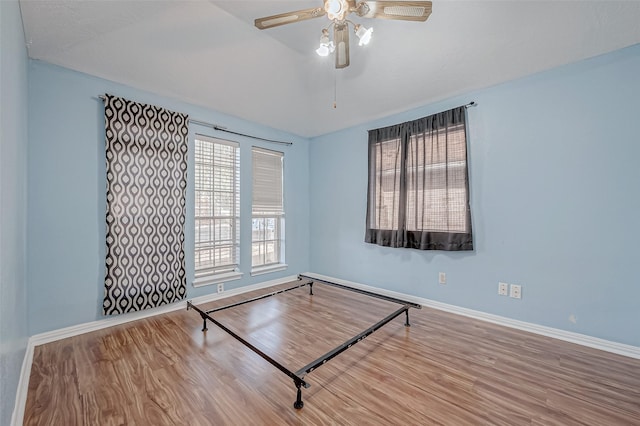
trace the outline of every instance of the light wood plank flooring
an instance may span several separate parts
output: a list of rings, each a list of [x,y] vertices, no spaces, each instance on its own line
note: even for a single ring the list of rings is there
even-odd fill
[[[201,333],[202,319],[193,311],[182,310],[50,343],[35,348],[24,421],[28,425],[443,425],[640,425],[640,361],[431,309],[410,310],[411,327],[405,328],[403,315],[305,377],[312,387],[303,390],[304,409],[294,410],[295,388],[292,380],[210,322],[208,332]],[[397,309],[397,305],[316,283],[313,297],[303,288],[212,315],[293,371],[295,371]],[[208,308],[248,298],[271,290],[263,290],[204,305]]]

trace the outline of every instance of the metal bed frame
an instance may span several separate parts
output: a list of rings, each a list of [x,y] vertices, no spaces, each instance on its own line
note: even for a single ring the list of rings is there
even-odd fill
[[[203,310],[194,305],[188,300],[187,305],[187,310],[192,309],[199,313],[203,321],[203,332],[207,332],[207,319],[239,341],[292,379],[297,390],[296,400],[293,405],[295,409],[300,409],[304,406],[301,388],[309,388],[310,384],[304,380],[304,376],[364,339],[400,315],[404,312],[406,317],[405,326],[409,327],[409,308],[421,309],[421,305],[411,302],[380,294],[304,275],[298,275],[298,281],[310,280],[292,287],[276,291],[235,303],[208,310]],[[309,295],[313,295],[313,282],[317,282],[347,290],[395,303],[402,305],[398,309],[373,325],[295,372],[290,370],[222,324],[209,314],[259,300],[309,285]]]

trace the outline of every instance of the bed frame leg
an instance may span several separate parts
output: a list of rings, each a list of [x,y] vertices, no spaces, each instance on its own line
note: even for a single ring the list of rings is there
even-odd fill
[[[208,330],[207,325],[206,317],[203,315],[201,315],[201,316],[203,320],[203,327],[201,331],[205,332],[206,331]]]
[[[312,295],[313,295],[313,282],[311,282],[309,286],[310,286],[310,290],[309,294]]]
[[[411,325],[409,321],[409,310],[407,310],[409,309],[405,310],[406,318],[405,326],[408,327],[412,326]]]
[[[297,396],[296,400],[293,405],[295,409],[299,409],[303,408],[304,404],[302,400],[301,384],[300,383],[296,383],[297,391]]]

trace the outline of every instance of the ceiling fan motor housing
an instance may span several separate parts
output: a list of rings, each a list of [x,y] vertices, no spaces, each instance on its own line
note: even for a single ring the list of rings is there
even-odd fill
[[[324,5],[327,16],[330,20],[336,21],[343,21],[346,17],[350,10],[350,8],[347,0],[325,0]]]

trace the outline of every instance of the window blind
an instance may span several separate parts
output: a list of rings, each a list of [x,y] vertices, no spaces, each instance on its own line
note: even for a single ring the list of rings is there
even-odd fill
[[[239,144],[197,134],[195,141],[195,266],[196,276],[228,272],[238,268],[239,252]]]
[[[256,147],[252,147],[253,193],[252,213],[262,215],[284,215],[283,194],[283,153]]]

